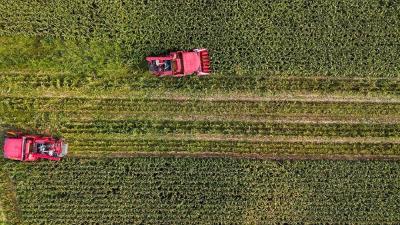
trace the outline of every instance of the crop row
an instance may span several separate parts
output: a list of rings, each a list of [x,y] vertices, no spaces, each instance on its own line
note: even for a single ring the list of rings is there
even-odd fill
[[[158,158],[120,158],[118,159],[67,159],[61,164],[42,162],[35,164],[21,164],[7,163],[11,178],[16,185],[17,196],[23,222],[27,224],[88,223],[116,223],[121,224],[144,223],[194,223],[211,224],[217,221],[222,224],[241,223],[295,223],[302,222],[313,223],[318,222],[335,223],[392,223],[399,220],[398,207],[400,164],[394,161],[370,161],[364,162],[332,161],[285,161],[281,162],[269,161],[228,159]]]
[[[228,2],[191,0],[187,1],[174,0],[164,4],[157,1],[100,1],[92,0],[83,2],[75,0],[62,1],[58,0],[49,5],[39,2],[29,4],[22,0],[10,2],[1,2],[0,13],[0,35],[49,36],[68,39],[93,39],[114,42],[122,47],[125,61],[132,65],[139,65],[146,55],[164,52],[168,49],[187,49],[199,47],[208,47],[211,51],[214,68],[219,71],[231,71],[239,74],[248,71],[287,71],[314,74],[329,73],[333,75],[396,76],[400,66],[397,48],[400,34],[398,30],[399,24],[398,15],[399,3],[388,1],[368,1],[362,4],[354,0],[350,1],[339,0],[329,1],[322,0],[311,3],[307,1],[232,1]]]
[[[57,111],[70,113],[74,112],[91,113],[131,112],[136,114],[143,113],[169,113],[177,115],[207,115],[211,116],[220,115],[264,116],[269,115],[283,115],[287,114],[292,115],[321,115],[325,117],[332,116],[356,117],[361,118],[377,116],[396,116],[400,110],[400,103],[396,102],[352,102],[351,100],[347,102],[321,101],[316,101],[276,100],[259,101],[243,100],[225,100],[213,101],[197,99],[180,100],[176,99],[156,99],[142,98],[122,99],[112,98],[102,99],[71,97],[67,98],[45,97],[0,97],[1,102],[0,106],[8,110],[17,110],[26,111],[30,110],[41,111]]]
[[[11,180],[9,176],[8,171],[3,165],[5,163],[3,159],[0,159],[0,215],[0,224],[14,224],[21,223],[21,222],[18,217],[18,210],[15,195],[14,188]]]
[[[86,122],[78,121],[72,121],[64,126],[61,130],[64,133],[122,133],[138,134],[147,133],[165,134],[186,133],[230,134],[233,135],[239,134],[254,135],[288,135],[293,136],[297,135],[306,136],[326,136],[349,137],[399,137],[400,133],[400,124],[386,124],[350,123],[296,123],[274,122],[260,122],[226,121],[192,121],[154,120],[137,120],[133,119],[123,120],[99,120]]]
[[[106,153],[115,152],[133,152],[137,151],[142,152],[172,152],[176,151],[181,152],[224,152],[277,154],[281,155],[288,154],[342,154],[359,155],[364,154],[371,155],[375,154],[380,155],[400,155],[400,144],[392,143],[331,143],[333,142],[322,143],[304,142],[300,141],[294,142],[274,141],[270,142],[262,141],[228,140],[190,140],[183,138],[179,140],[158,139],[145,139],[137,137],[138,138],[130,140],[122,139],[104,139],[74,138],[69,138],[71,150],[75,153],[96,152]]]
[[[156,79],[145,73],[140,75],[128,75],[120,77],[102,78],[101,77],[94,79],[90,77],[74,75],[38,75],[34,74],[28,75],[0,75],[0,79],[1,87],[6,88],[32,88],[90,88],[110,90],[125,87],[129,87],[135,90],[178,90],[188,92],[196,92],[208,90],[229,91],[242,91],[260,93],[268,93],[288,91],[295,91],[326,93],[340,92],[359,93],[365,94],[370,93],[400,95],[400,81],[396,78],[386,78],[370,79],[364,78],[356,79],[332,78],[326,77],[311,79],[305,76],[293,77],[276,77],[276,75],[269,76],[268,74],[248,76],[229,76],[217,75],[206,78],[189,77],[180,79],[172,79],[168,78],[160,79]]]

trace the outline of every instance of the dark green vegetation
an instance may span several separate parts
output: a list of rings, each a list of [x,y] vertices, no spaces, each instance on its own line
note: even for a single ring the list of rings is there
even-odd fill
[[[394,1],[371,0],[367,2],[335,0],[331,1],[322,0],[316,1],[266,1],[262,0],[248,1],[239,0],[211,1],[182,0],[164,1],[145,1],[141,0],[123,1],[94,1],[54,0],[49,2],[16,0],[12,2],[1,2],[0,36],[22,35],[37,36],[51,36],[63,39],[70,39],[108,41],[124,49],[122,56],[129,65],[139,65],[147,54],[163,52],[169,49],[186,49],[200,46],[210,48],[215,69],[219,71],[232,71],[239,73],[250,71],[272,71],[310,74],[314,76],[318,74],[376,76],[392,77],[398,75],[400,63],[399,53],[400,27],[399,13],[400,5]]]
[[[5,161],[2,159],[0,159],[0,215],[0,224],[18,224],[22,222],[20,219],[20,214],[19,210],[17,206],[15,188],[9,176],[8,171],[5,165]]]
[[[90,90],[99,93],[112,90],[120,90],[126,92],[139,92],[152,93],[157,91],[162,93],[167,92],[177,92],[181,94],[188,93],[196,95],[210,93],[217,94],[229,92],[242,93],[250,93],[256,95],[263,95],[283,93],[302,93],[358,95],[391,96],[398,96],[400,92],[400,81],[398,77],[398,71],[394,70],[384,75],[374,76],[377,74],[345,74],[341,77],[327,73],[318,73],[306,74],[301,72],[279,71],[270,70],[248,73],[232,73],[228,70],[216,70],[216,75],[205,78],[188,77],[180,79],[170,78],[158,79],[143,72],[144,66],[128,64],[124,55],[126,49],[106,40],[102,42],[97,40],[62,40],[49,36],[43,37],[0,37],[0,87],[5,90],[10,89],[15,91],[43,89],[69,90],[74,89],[82,89],[86,92]],[[390,73],[396,74],[389,78]]]
[[[68,159],[60,163],[43,162],[36,164],[11,164],[8,168],[13,181],[16,185],[18,202],[22,213],[22,220],[27,224],[71,224],[94,223],[107,224],[112,222],[118,224],[157,224],[161,223],[174,224],[210,224],[214,223],[229,224],[246,224],[282,222],[292,223],[301,222],[313,223],[317,222],[330,223],[395,223],[400,220],[398,196],[400,195],[400,164],[396,162],[297,161],[278,162],[253,160],[168,158],[121,158],[119,159]]]

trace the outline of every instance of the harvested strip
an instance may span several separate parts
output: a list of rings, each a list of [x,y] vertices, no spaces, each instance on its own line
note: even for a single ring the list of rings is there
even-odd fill
[[[144,99],[156,99],[163,100],[163,99],[179,101],[195,100],[216,101],[249,101],[253,102],[272,101],[293,101],[316,102],[350,102],[389,103],[400,103],[400,99],[398,95],[374,95],[372,92],[367,95],[358,93],[342,93],[338,92],[334,93],[326,94],[311,92],[278,92],[273,94],[268,92],[256,94],[251,92],[220,92],[216,93],[212,92],[204,92],[193,94],[187,93],[183,91],[169,91],[156,89],[151,91],[125,89],[121,90],[107,90],[107,93],[102,90],[96,90],[90,89],[86,90],[72,90],[68,88],[46,89],[40,89],[39,91],[36,89],[25,89],[29,92],[25,92],[18,90],[14,95],[12,90],[0,90],[0,96],[9,97],[14,97],[18,98],[23,97],[30,97],[34,96],[52,98],[65,98],[112,99],[125,99],[129,100]]]
[[[205,83],[203,79],[193,78],[182,79],[179,83],[174,79],[153,79],[148,77],[148,73],[141,76],[111,77],[94,80],[88,77],[57,75],[45,75],[37,76],[33,75],[7,76],[0,76],[0,82],[5,89],[20,84],[27,88],[59,88],[63,87],[76,88],[85,88],[118,89],[124,87],[131,87],[131,89],[144,90],[153,90],[155,89],[172,90],[182,89],[182,92],[197,93],[204,90],[225,91],[230,91],[264,93],[268,92],[272,93],[285,91],[294,92],[298,91],[305,92],[330,93],[338,92],[359,93],[368,94],[373,93],[398,95],[400,92],[400,81],[393,79],[380,79],[376,80],[362,79],[358,79],[351,82],[347,80],[329,79],[330,80],[309,79],[302,77],[295,79],[275,79],[267,77],[236,76],[232,77],[213,76],[207,79]]]
[[[254,75],[250,76],[254,79],[258,79],[268,77],[266,78],[273,79],[296,80],[308,79],[311,80],[343,80],[350,81],[369,80],[367,81],[374,80],[385,80],[400,81],[399,77],[371,77],[369,76],[365,77],[361,76],[357,77],[348,77],[347,74],[344,78],[339,74],[335,76],[327,76],[319,75],[321,76],[309,75],[286,75],[279,73],[275,74],[266,74]],[[13,70],[0,70],[0,75],[57,75],[61,75],[65,74],[72,75],[72,72],[68,71],[64,71],[50,70],[48,68],[45,70],[41,70],[39,71],[23,69]],[[227,75],[222,73],[215,73],[214,76],[218,76],[219,78],[228,79],[232,79],[232,74]],[[107,72],[111,74],[121,70],[106,69],[102,69],[101,72]],[[242,76],[235,75],[234,77],[243,78],[248,78],[250,75]]]
[[[313,114],[309,115],[305,114],[287,114],[281,115],[277,114],[255,115],[233,115],[228,113],[226,114],[209,115],[209,112],[203,112],[208,115],[195,114],[181,114],[176,115],[166,112],[139,112],[112,110],[102,113],[98,111],[86,110],[77,111],[60,111],[58,112],[68,113],[68,117],[72,120],[91,121],[98,119],[98,118],[114,120],[120,120],[133,118],[140,119],[146,119],[153,118],[157,120],[160,118],[167,118],[178,121],[195,121],[199,120],[208,121],[227,121],[225,120],[240,122],[272,122],[295,123],[302,123],[341,124],[395,124],[400,123],[400,116],[377,116],[366,118],[364,117],[346,116],[317,115]],[[49,113],[55,111],[40,110],[41,113]]]
[[[345,123],[395,123],[399,121],[400,104],[392,103],[345,103],[295,102],[286,102],[272,101],[264,103],[260,102],[218,102],[190,101],[152,100],[146,99],[138,100],[100,99],[50,98],[35,99],[31,98],[2,98],[0,106],[13,115],[13,111],[30,111],[34,110],[36,114],[43,113],[58,113],[62,112],[65,116],[71,119],[75,118],[85,120],[100,118],[124,119],[128,117],[142,118],[147,117],[170,118],[176,120],[208,120],[212,121],[224,119],[228,119],[238,121],[269,121],[274,120],[291,121],[295,122],[300,120],[309,121],[315,121],[323,123],[340,123],[341,121]]]
[[[101,99],[79,98],[28,98],[4,97],[1,102],[1,106],[8,110],[14,110],[23,111],[34,110],[38,113],[66,112],[68,117],[82,117],[88,119],[96,117],[104,117],[117,115],[112,118],[126,118],[127,116],[144,117],[150,116],[162,118],[166,115],[171,116],[177,120],[191,120],[195,119],[204,120],[220,120],[221,117],[239,121],[268,121],[273,120],[292,121],[296,122],[297,120],[329,122],[334,123],[341,121],[351,123],[365,122],[374,123],[374,121],[381,123],[394,123],[398,122],[398,113],[400,110],[400,104],[394,103],[349,103],[327,102],[275,101],[262,102],[208,101],[197,100],[189,101],[180,101],[160,99]]]
[[[0,93],[0,98],[14,98],[19,99],[23,98],[28,99],[60,99],[95,100],[122,100],[131,101],[148,99],[149,100],[156,100],[160,101],[164,100],[175,101],[213,101],[217,102],[221,101],[226,102],[268,102],[272,101],[295,102],[301,102],[340,103],[387,103],[400,104],[400,97],[390,97],[390,95],[379,96],[353,95],[344,94],[342,95],[322,94],[298,92],[269,94],[262,96],[251,93],[246,94],[245,92],[227,92],[216,94],[190,95],[183,93],[166,92],[160,93],[155,89],[153,93],[131,92],[128,98],[126,94],[111,92],[109,93],[105,91],[105,94],[99,93],[95,95],[87,95],[87,93],[76,92],[69,90],[67,90],[60,95],[60,91],[51,91],[41,90],[36,94],[34,92],[27,95],[20,94],[16,95],[7,93]],[[34,97],[31,95],[38,95]]]
[[[83,140],[88,141],[92,140],[105,141],[109,141],[119,143],[123,143],[126,141],[141,139],[162,140],[188,140],[211,141],[236,141],[259,142],[273,142],[300,143],[357,143],[374,144],[383,143],[400,144],[400,138],[376,137],[336,137],[316,136],[312,137],[308,136],[260,136],[234,135],[212,134],[185,134],[163,135],[158,136],[150,135],[140,135],[118,134],[113,135],[113,139],[108,135],[98,133],[100,134],[94,134],[66,135],[66,139],[73,141],[79,141]]]
[[[91,110],[96,111],[110,111],[114,110],[123,111],[146,112],[173,112],[178,115],[177,110],[182,114],[187,113],[194,114],[201,113],[214,114],[216,113],[221,114],[234,113],[255,115],[274,114],[292,114],[296,113],[309,114],[322,114],[347,115],[351,114],[362,115],[392,115],[396,116],[400,110],[400,103],[390,102],[377,103],[375,102],[324,102],[284,100],[280,101],[276,100],[272,100],[263,102],[239,101],[219,101],[189,100],[184,101],[180,100],[164,99],[114,99],[110,98],[106,99],[76,98],[59,98],[41,97],[37,98],[13,97],[0,97],[2,106],[8,109],[28,110],[32,109],[44,111],[77,111],[82,110],[87,111]]]

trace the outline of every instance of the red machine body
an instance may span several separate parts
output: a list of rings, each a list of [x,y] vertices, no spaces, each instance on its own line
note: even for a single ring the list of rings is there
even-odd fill
[[[58,139],[48,136],[28,135],[24,135],[20,133],[9,132],[5,139],[4,146],[3,150],[4,158],[15,160],[24,161],[35,161],[41,159],[46,159],[51,160],[58,161],[67,154],[68,149],[68,145],[64,143],[63,139]]]
[[[146,61],[148,62],[150,72],[157,76],[170,76],[179,77],[186,76],[191,74],[195,74],[199,76],[209,75],[211,71],[209,54],[207,49],[195,49],[192,51],[183,51],[171,52],[168,56],[146,57]]]

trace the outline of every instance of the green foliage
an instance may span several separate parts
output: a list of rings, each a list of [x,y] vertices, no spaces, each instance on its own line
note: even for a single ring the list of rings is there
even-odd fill
[[[34,38],[19,36],[17,37],[0,37],[0,71],[9,71],[9,73],[16,73],[18,78],[24,77],[24,81],[26,81],[26,76],[30,73],[43,73],[50,77],[44,78],[40,78],[50,81],[56,78],[61,79],[69,76],[70,80],[75,78],[73,77],[79,75],[84,77],[89,76],[95,77],[104,74],[105,71],[112,71],[118,74],[118,70],[126,70],[121,61],[121,50],[119,46],[111,43],[93,40],[69,40],[57,39],[50,36],[42,37],[38,36]]]
[[[122,87],[131,90],[140,90],[144,92],[151,93],[157,90],[161,92],[170,91],[176,91],[194,94],[229,92],[239,92],[252,93],[258,95],[293,92],[305,92],[323,94],[343,93],[350,94],[387,95],[398,96],[400,92],[400,80],[383,75],[377,78],[370,74],[356,75],[357,77],[344,73],[339,78],[328,74],[320,76],[321,73],[299,73],[288,70],[282,71],[267,70],[261,73],[260,71],[249,74],[235,75],[229,74],[226,70],[222,73],[216,73],[209,77],[200,77],[170,78],[158,79],[143,71],[144,67],[137,68],[127,67],[124,56],[126,48],[111,40],[84,39],[74,40],[56,38],[49,36],[32,38],[28,37],[0,37],[0,64],[0,89],[25,93],[38,88],[53,89],[84,89],[85,92],[90,91],[118,90]]]
[[[289,154],[400,155],[399,101],[384,101],[384,96],[398,97],[400,93],[399,20],[400,4],[393,1],[370,0],[365,2],[340,0],[296,1],[189,0],[155,1],[92,0],[12,1],[0,0],[0,125],[6,128],[37,129],[66,137],[70,144],[72,154],[141,151],[231,152]],[[280,162],[223,159],[125,158],[115,159],[67,159],[61,163],[17,164],[0,160],[0,203],[8,221],[18,220],[17,199],[24,224],[66,224],[199,223],[253,224],[268,223],[398,223],[399,167],[399,162],[318,161]],[[206,46],[210,51],[215,72],[211,77],[156,78],[143,71],[145,56]],[[332,94],[378,96],[377,101],[302,101],[290,100],[293,93],[328,96]],[[286,94],[287,99],[263,101],[245,101],[236,99],[232,93],[262,95]],[[200,97],[211,93],[227,98],[219,101],[203,101]],[[193,95],[195,100],[179,100],[182,94]],[[68,92],[77,96],[58,98]],[[126,97],[135,92],[140,98]],[[268,141],[256,140],[260,137],[272,139]],[[14,195],[13,182],[16,186],[17,200]],[[149,99],[150,94],[160,99]]]
[[[266,141],[226,140],[201,140],[189,139],[172,140],[160,135],[146,138],[140,136],[136,136],[132,139],[125,139],[116,137],[104,138],[96,138],[91,135],[84,135],[74,134],[68,136],[71,143],[74,153],[85,155],[98,153],[139,152],[211,152],[222,153],[226,152],[243,153],[249,153],[272,154],[281,156],[292,155],[319,155],[323,155],[327,156],[332,155],[377,155],[381,156],[388,155],[400,155],[400,145],[393,143],[362,143],[358,142],[352,143],[334,143],[328,142],[324,143],[301,141]]]
[[[344,123],[337,122],[331,123],[300,123],[276,122],[258,122],[236,121],[183,120],[179,121],[166,119],[154,120],[129,119],[121,120],[100,120],[89,121],[91,122],[81,121],[72,121],[64,126],[63,133],[70,133],[82,132],[87,133],[105,133],[109,134],[116,133],[160,133],[164,134],[169,133],[201,133],[218,134],[216,133],[235,135],[235,134],[250,135],[270,135],[274,136],[278,135],[309,136],[316,136],[359,137],[400,137],[400,124],[394,124]]]
[[[400,104],[396,101],[383,101],[379,102],[369,101],[337,100],[315,101],[319,99],[305,99],[299,100],[287,98],[288,99],[270,99],[254,100],[250,98],[246,99],[217,99],[211,100],[191,98],[184,100],[168,98],[164,99],[147,98],[143,97],[119,98],[112,97],[106,98],[82,97],[84,96],[64,97],[24,96],[16,97],[2,96],[0,105],[5,109],[19,111],[40,110],[43,112],[71,112],[89,115],[98,113],[105,117],[108,112],[118,113],[146,114],[157,113],[163,115],[173,113],[179,111],[179,115],[201,115],[224,116],[250,116],[251,119],[266,118],[270,115],[283,116],[309,116],[310,118],[320,116],[335,118],[361,118],[369,116],[370,118],[384,116],[395,118],[400,110]]]
[[[85,39],[104,41],[109,40],[122,48],[125,62],[134,67],[141,65],[146,55],[162,53],[172,49],[187,49],[199,47],[206,47],[210,49],[215,70],[240,74],[258,71],[290,72],[300,74],[327,74],[335,76],[363,75],[393,77],[399,75],[400,61],[398,43],[400,35],[398,28],[400,26],[398,18],[400,10],[400,3],[393,1],[370,0],[362,3],[356,0],[336,0],[332,1],[320,0],[311,2],[306,0],[290,1],[285,0],[273,1],[256,0],[252,1],[183,1],[179,0],[167,1],[119,1],[97,0],[81,1],[71,0],[67,1],[55,0],[49,3],[40,1],[28,2],[20,0],[9,2],[3,0],[0,4],[0,36],[22,35],[27,36],[51,36],[64,39],[78,40]]]
[[[117,159],[66,159],[63,163],[43,162],[35,164],[17,164],[9,166],[10,174],[15,185],[24,224],[72,224],[81,223],[156,224],[163,223],[186,224],[213,224],[217,222],[222,224],[301,223],[394,223],[400,219],[398,212],[398,199],[400,187],[399,162],[371,161],[362,162],[352,161],[288,161],[282,162],[250,160],[219,159],[159,158],[119,158]]]
[[[214,136],[223,135],[303,137],[370,138],[399,138],[400,128],[398,122],[372,123],[365,118],[386,116],[396,121],[399,103],[332,102],[292,101],[281,100],[264,102],[226,100],[222,101],[191,101],[135,99],[119,99],[112,96],[105,99],[61,98],[31,96],[31,92],[73,90],[83,93],[91,89],[100,94],[109,91],[141,90],[146,93],[172,91],[199,94],[212,90],[218,93],[231,92],[263,94],[300,92],[324,94],[367,94],[399,96],[400,91],[398,42],[400,34],[398,20],[399,4],[372,0],[362,4],[356,1],[205,1],[57,1],[0,2],[0,90],[4,93],[31,97],[1,97],[0,109],[1,125],[51,130],[69,138],[71,149],[76,152],[144,151],[223,151],[289,154],[399,154],[399,144],[395,142],[362,142],[324,143],[301,141],[292,142],[284,141],[212,140]],[[124,159],[78,160],[68,159],[61,164],[46,162],[38,164],[8,164],[13,180],[17,185],[18,200],[25,223],[106,223],[110,221],[121,223],[170,221],[178,223],[199,222],[203,223],[318,222],[391,222],[399,220],[397,210],[398,162],[288,162],[280,163],[259,161],[180,159]],[[208,78],[157,79],[142,72],[144,56],[188,48],[209,47],[216,74]],[[211,140],[180,139],[172,140],[161,137],[179,135],[210,135]],[[169,118],[173,115],[227,117],[223,120]],[[312,123],[278,121],[293,116],[301,116],[312,119]],[[318,118],[360,120],[366,122],[320,122]],[[232,119],[233,116],[248,116],[248,120]]]
[[[101,66],[89,65],[82,62],[81,66],[77,65],[71,70],[77,73],[66,73],[48,72],[43,74],[39,74],[32,72],[28,72],[24,74],[17,74],[10,72],[0,76],[0,87],[17,91],[23,85],[25,90],[40,88],[53,89],[67,88],[70,89],[82,88],[80,89],[101,91],[108,90],[117,90],[122,87],[128,88],[130,90],[140,90],[149,93],[158,90],[162,92],[169,91],[177,91],[186,93],[197,94],[229,92],[240,92],[261,95],[294,92],[302,92],[320,94],[333,94],[337,93],[371,95],[389,95],[400,96],[400,79],[394,79],[385,78],[375,79],[338,79],[325,77],[312,79],[305,77],[285,77],[277,78],[278,74],[272,75],[265,74],[262,76],[233,76],[214,75],[210,77],[163,78],[161,79],[154,77],[147,73],[129,71],[122,66],[117,71],[109,70]],[[66,65],[72,68],[72,63]]]

